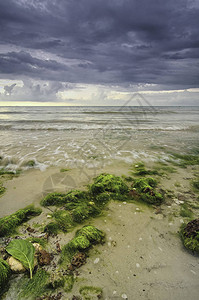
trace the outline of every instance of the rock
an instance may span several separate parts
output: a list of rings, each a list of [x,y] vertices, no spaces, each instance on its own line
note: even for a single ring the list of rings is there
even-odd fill
[[[12,256],[8,258],[7,261],[12,271],[16,273],[22,273],[26,271],[25,267],[23,266],[21,262],[17,260],[13,257]]]
[[[36,253],[41,252],[39,251],[43,250],[42,246],[38,243],[33,243],[33,245],[35,248]]]

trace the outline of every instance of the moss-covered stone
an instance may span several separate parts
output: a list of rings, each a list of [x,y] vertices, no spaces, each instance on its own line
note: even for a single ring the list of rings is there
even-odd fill
[[[62,250],[60,263],[62,264],[65,263],[69,263],[73,256],[79,252],[87,250],[90,247],[94,244],[101,243],[103,242],[105,236],[103,232],[93,226],[89,225],[85,226],[76,232],[75,236],[69,243],[64,246]]]
[[[7,284],[10,276],[11,274],[10,266],[9,265],[5,260],[1,259],[0,260],[0,295],[1,297],[1,293],[4,291]]]
[[[41,214],[42,210],[31,205],[23,209],[21,209],[16,212],[15,213],[8,216],[4,217],[0,219],[0,236],[7,236],[12,234],[16,232],[16,228],[24,222],[25,222],[31,218]]]
[[[65,205],[69,203],[75,203],[81,200],[84,201],[84,200],[88,200],[88,193],[84,191],[74,190],[71,191],[67,193],[51,193],[47,195],[43,200],[42,198],[41,205],[44,206],[61,206]]]
[[[184,245],[187,249],[198,253],[199,255],[199,219],[194,219],[187,224],[183,224],[180,231],[181,238]]]
[[[124,200],[124,197],[126,197],[128,193],[129,189],[128,187],[120,177],[115,175],[109,174],[104,173],[95,178],[93,184],[89,185],[89,190],[93,198],[93,201],[100,205],[100,199],[102,202],[106,202],[109,200],[107,195],[105,200],[105,194],[109,194],[110,198],[117,200]],[[98,197],[100,196],[98,195],[103,194],[103,196]]]
[[[155,188],[157,185],[157,181],[154,179],[150,177],[148,178],[144,178],[134,179],[134,181],[132,185],[133,191],[132,189],[131,195],[137,200],[141,200],[147,203],[152,204],[159,205],[163,202],[164,198],[163,194],[160,193],[155,190]]]

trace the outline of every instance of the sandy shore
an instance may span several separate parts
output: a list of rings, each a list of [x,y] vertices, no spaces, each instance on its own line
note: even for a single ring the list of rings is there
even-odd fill
[[[197,300],[199,293],[198,277],[199,273],[199,262],[198,258],[185,250],[177,233],[182,222],[186,222],[186,218],[179,217],[179,199],[195,201],[195,196],[190,187],[189,179],[193,177],[193,170],[189,168],[185,170],[179,168],[177,172],[161,178],[160,184],[162,188],[171,190],[175,193],[172,199],[162,206],[162,210],[158,213],[154,208],[150,208],[140,203],[111,202],[104,215],[89,222],[106,233],[106,244],[95,247],[91,252],[86,264],[79,269],[79,275],[71,293],[65,295],[63,299],[72,299],[72,295],[77,295],[80,287],[84,285],[101,287],[103,291],[103,299],[133,299],[166,300],[170,299]],[[0,198],[0,216],[8,215],[31,203],[38,204],[44,194],[53,190],[63,191],[76,187],[84,187],[90,180],[91,171],[87,170],[86,174],[77,170],[60,173],[58,169],[51,168],[44,172],[32,170],[22,174],[18,177],[4,183],[7,189],[6,193]],[[100,172],[111,172],[117,175],[128,174],[127,164],[117,166],[110,166]],[[65,238],[59,241],[61,245],[66,242]],[[70,239],[74,231],[65,237]]]

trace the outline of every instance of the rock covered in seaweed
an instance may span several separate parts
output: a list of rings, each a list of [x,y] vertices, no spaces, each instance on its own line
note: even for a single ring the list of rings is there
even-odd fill
[[[180,234],[181,232],[181,237],[184,245],[187,249],[191,250],[191,251],[199,253],[199,219],[195,219],[191,221],[186,225],[183,225]]]
[[[16,228],[24,222],[31,218],[35,216],[40,215],[42,210],[40,208],[36,208],[32,205],[31,205],[19,210],[13,214],[0,218],[0,237],[12,235],[16,230]]]
[[[155,179],[151,177],[147,177],[149,178],[144,178],[134,179],[132,185],[132,190],[130,191],[130,195],[132,195],[135,199],[139,200],[139,199],[147,203],[152,204],[159,205],[163,202],[164,198],[163,194],[160,193],[156,191],[155,187],[157,186],[157,183]]]
[[[82,227],[79,231],[78,229],[75,235],[75,236],[69,243],[64,246],[62,250],[60,264],[66,263],[70,263],[73,257],[79,252],[83,252],[89,249],[93,244],[102,243],[103,243],[105,235],[102,231],[93,226],[90,225]]]

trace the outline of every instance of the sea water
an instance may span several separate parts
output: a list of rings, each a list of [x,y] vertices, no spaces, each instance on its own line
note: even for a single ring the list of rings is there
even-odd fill
[[[196,153],[199,143],[199,107],[177,107],[125,106],[120,107],[116,106],[112,107],[108,106],[88,107],[47,107],[0,107],[0,168],[15,171],[19,169],[26,169],[34,167],[42,171],[51,166],[70,168],[82,166],[100,168],[101,165],[109,164],[115,161],[123,161],[130,164],[136,161],[153,161],[157,159],[166,160],[171,152],[184,153]],[[30,165],[28,161],[34,161],[34,166]]]

